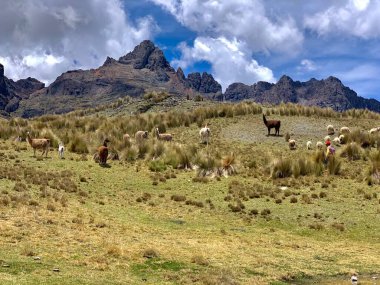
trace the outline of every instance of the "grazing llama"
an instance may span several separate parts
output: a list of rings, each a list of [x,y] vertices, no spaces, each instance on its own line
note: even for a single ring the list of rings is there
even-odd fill
[[[98,148],[99,162],[100,165],[106,165],[107,161],[108,153],[108,147],[107,145],[110,141],[106,138],[103,143],[103,145]]]
[[[268,130],[268,137],[270,134],[270,130],[273,128],[275,128],[275,135],[280,135],[279,133],[281,125],[281,121],[279,120],[267,120],[264,114],[263,115],[263,119],[264,123]]]
[[[32,139],[30,136],[30,132],[27,132],[27,139],[29,143],[32,147],[34,151],[34,158],[36,155],[36,149],[41,149],[42,151],[42,157],[45,152],[45,157],[47,157],[50,145],[50,140],[45,138],[41,138],[35,139],[37,138]]]
[[[154,129],[156,130],[156,136],[158,140],[171,141],[172,141],[173,137],[172,134],[164,133],[160,134],[159,131],[159,129],[158,128]]]

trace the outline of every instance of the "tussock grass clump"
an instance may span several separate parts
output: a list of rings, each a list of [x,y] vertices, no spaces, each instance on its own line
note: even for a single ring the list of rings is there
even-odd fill
[[[182,195],[178,195],[176,194],[171,196],[171,200],[178,202],[181,202],[186,201],[186,196]]]
[[[142,254],[143,257],[146,258],[150,259],[153,258],[158,258],[159,256],[159,255],[158,251],[152,248],[151,248],[144,250]]]
[[[272,177],[273,179],[280,178],[284,178],[292,176],[292,160],[289,158],[282,158],[278,159],[273,162]]]
[[[327,168],[330,175],[339,175],[341,171],[341,162],[338,157],[334,156],[330,156],[328,159]]]
[[[226,156],[222,158],[222,163],[221,161],[223,173],[226,175],[232,175],[237,173],[236,166],[236,160],[235,155],[234,153],[230,153],[232,154]]]
[[[322,230],[324,229],[324,225],[320,223],[312,223],[314,224],[310,224],[309,227],[310,229],[317,230]]]
[[[359,160],[362,156],[362,150],[360,146],[357,143],[353,142],[348,144],[341,150],[340,156],[343,157],[347,158],[350,160]]]
[[[68,148],[69,151],[74,153],[83,154],[88,154],[89,152],[87,145],[85,141],[81,136],[75,135],[70,139],[70,142]]]
[[[334,228],[342,232],[345,231],[345,225],[342,223],[334,223],[330,226],[332,226],[332,228]]]
[[[153,160],[149,162],[149,169],[154,172],[162,172],[166,170],[167,168],[167,167],[163,161],[159,160]]]
[[[199,265],[203,266],[207,266],[209,265],[209,261],[204,257],[201,255],[195,255],[191,258],[191,262],[196,264]]]

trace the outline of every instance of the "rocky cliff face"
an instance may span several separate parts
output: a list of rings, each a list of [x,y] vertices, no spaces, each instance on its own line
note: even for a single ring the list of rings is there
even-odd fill
[[[360,97],[351,89],[343,85],[339,79],[331,76],[326,79],[321,80],[311,79],[307,82],[293,81],[290,77],[283,75],[276,84],[265,82],[259,82],[250,86],[240,83],[231,84],[227,89],[224,95],[226,101],[239,101],[245,99],[251,100],[260,103],[278,104],[282,102],[287,103],[287,102],[296,103],[303,105],[311,106],[330,107],[337,111],[342,111],[354,108],[366,108],[373,111],[380,112],[380,102],[373,99],[367,99]]]
[[[4,76],[4,66],[0,63],[0,111],[2,115],[7,115],[10,113],[15,111],[19,106],[20,101],[23,99],[28,99],[29,95],[40,89],[44,88],[44,83],[40,82],[33,78],[22,79],[17,81],[16,82]]]

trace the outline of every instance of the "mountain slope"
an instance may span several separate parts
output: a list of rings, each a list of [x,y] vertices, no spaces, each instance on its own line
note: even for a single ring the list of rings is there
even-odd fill
[[[278,104],[282,102],[286,103],[289,102],[309,106],[330,107],[337,111],[342,111],[354,108],[362,109],[366,108],[373,111],[380,112],[380,102],[374,99],[366,99],[358,96],[356,92],[343,85],[339,79],[331,76],[326,79],[321,80],[311,79],[306,82],[294,81],[289,77],[284,74],[276,84],[265,82],[259,82],[250,86],[240,83],[234,83],[229,86],[224,94],[225,101],[239,101],[245,99],[252,100],[256,102],[263,103]]]
[[[140,97],[146,92],[155,91],[163,91],[172,95],[184,97],[188,96],[192,97],[198,94],[212,98],[221,94],[221,85],[214,80],[212,76],[206,73],[199,73],[189,74],[187,79],[180,68],[176,71],[172,68],[161,50],[150,41],[144,41],[131,52],[117,60],[108,57],[103,65],[96,69],[67,71],[61,75],[48,87],[33,94],[29,99],[22,102],[16,114],[23,117],[30,117],[50,113],[65,113],[80,108],[94,107],[102,104],[109,103],[125,96]],[[194,85],[193,76],[200,80]]]

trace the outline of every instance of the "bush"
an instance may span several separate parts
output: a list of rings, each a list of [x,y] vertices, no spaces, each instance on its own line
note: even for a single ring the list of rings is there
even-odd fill
[[[335,156],[330,156],[328,159],[327,168],[330,175],[339,175],[341,170],[341,161]]]
[[[274,179],[279,178],[283,178],[290,177],[292,174],[292,163],[290,159],[289,158],[285,158],[285,159],[282,158],[277,160],[273,163],[272,178]]]

